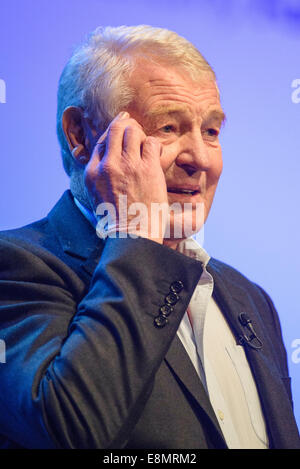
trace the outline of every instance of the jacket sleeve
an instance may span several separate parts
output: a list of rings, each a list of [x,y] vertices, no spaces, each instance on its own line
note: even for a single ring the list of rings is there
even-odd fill
[[[10,241],[0,241],[0,337],[6,343],[6,363],[0,363],[0,433],[24,448],[123,448],[141,414],[151,391],[155,375],[174,337],[202,271],[201,263],[168,248],[143,238],[133,239],[107,239],[99,264],[96,268],[87,294],[80,296],[78,279],[76,284],[74,272],[55,256],[43,254]],[[184,287],[177,295],[169,297],[175,301],[167,322],[158,327],[153,323],[168,294],[173,293],[171,286],[180,281]]]

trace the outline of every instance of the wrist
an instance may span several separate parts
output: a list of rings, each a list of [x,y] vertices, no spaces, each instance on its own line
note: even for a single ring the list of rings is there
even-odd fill
[[[97,236],[103,239],[110,238],[136,238],[140,237],[148,239],[155,242],[159,244],[163,244],[163,238],[161,237],[152,236],[148,231],[139,230],[130,228],[130,226],[126,225],[106,225],[104,228],[101,224],[97,224],[96,228]]]

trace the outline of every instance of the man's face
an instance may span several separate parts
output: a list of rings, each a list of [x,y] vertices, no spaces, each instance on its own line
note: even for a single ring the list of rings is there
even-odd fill
[[[205,221],[210,210],[219,178],[222,170],[222,158],[221,149],[218,137],[224,116],[215,83],[212,78],[204,77],[197,82],[193,82],[186,73],[179,69],[159,65],[143,61],[134,72],[130,84],[136,91],[135,99],[127,109],[131,116],[139,122],[147,135],[156,137],[162,144],[161,166],[165,174],[169,204],[180,203],[182,208],[184,203],[190,203],[192,208],[188,213],[187,217],[192,218],[193,230],[198,231],[202,226],[196,226],[196,203],[203,203]],[[179,218],[171,215],[171,234],[173,225],[184,222],[184,217]]]

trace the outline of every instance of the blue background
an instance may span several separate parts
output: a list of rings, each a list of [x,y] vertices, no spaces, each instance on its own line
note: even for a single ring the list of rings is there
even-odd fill
[[[0,183],[0,229],[17,227],[44,216],[68,186],[68,180],[63,170],[55,130],[56,99],[57,83],[62,69],[73,49],[89,31],[100,25],[149,24],[174,30],[193,42],[213,66],[217,75],[227,121],[221,140],[223,146],[224,170],[212,210],[205,229],[205,247],[210,254],[234,266],[267,290],[279,311],[292,379],[296,418],[300,425],[300,363],[293,362],[292,353],[300,357],[292,346],[293,341],[300,338],[299,311],[300,267],[299,242],[300,104],[292,101],[292,81],[300,78],[300,1],[284,0],[125,0],[0,0],[0,78],[6,82],[6,103],[0,103],[0,136],[1,160]]]

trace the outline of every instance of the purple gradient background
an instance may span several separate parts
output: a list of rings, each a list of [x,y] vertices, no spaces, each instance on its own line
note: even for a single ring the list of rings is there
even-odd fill
[[[231,264],[264,288],[271,295],[280,315],[292,379],[296,418],[300,425],[300,365],[292,362],[292,340],[300,339],[299,288],[300,273],[299,234],[300,105],[292,102],[292,81],[300,77],[300,1],[284,0],[151,0],[128,1],[68,0],[0,0],[0,78],[6,82],[6,104],[0,104],[1,167],[0,178],[0,229],[17,227],[44,216],[68,186],[68,180],[63,171],[55,131],[56,95],[58,78],[65,63],[74,48],[88,32],[100,25],[149,24],[174,30],[193,42],[213,66],[217,75],[227,122],[221,138],[224,160],[224,171],[205,230],[205,247],[211,255]]]

